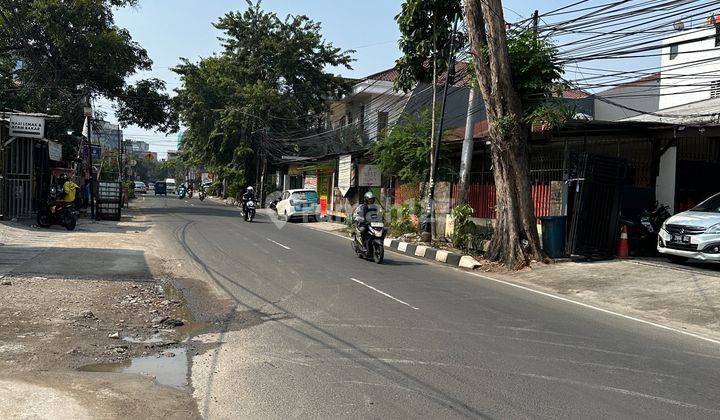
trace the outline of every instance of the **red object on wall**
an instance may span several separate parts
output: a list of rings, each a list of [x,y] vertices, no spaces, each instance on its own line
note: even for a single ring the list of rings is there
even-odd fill
[[[320,211],[321,215],[325,216],[327,213],[327,197],[325,196],[321,196],[319,200],[320,207]]]

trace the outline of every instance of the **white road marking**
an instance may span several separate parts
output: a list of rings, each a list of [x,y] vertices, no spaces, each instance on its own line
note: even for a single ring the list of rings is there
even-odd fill
[[[577,301],[553,294],[544,292],[506,281],[470,272],[467,273],[483,279],[506,285],[512,287],[538,294],[551,298],[601,312],[641,323],[688,336],[708,342],[716,344],[720,344],[720,340],[714,339],[678,329],[657,323],[634,317]]]
[[[365,283],[354,278],[351,278],[351,280],[366,287],[379,293],[389,298],[409,307],[415,310],[419,310],[420,309],[409,304],[408,303],[396,298],[391,295]]]
[[[623,318],[677,333],[697,339],[715,344],[720,344],[720,340],[718,340],[664,325],[619,313],[591,305],[549,293],[544,292],[502,280],[471,272],[450,266],[443,266],[434,264],[436,266],[455,270],[462,273],[472,275],[480,278],[541,295],[568,303],[573,304]],[[352,239],[339,234],[311,227],[307,227],[314,230],[327,233],[349,240]],[[395,253],[401,257],[412,259],[417,261],[418,259],[407,256],[403,253],[397,253],[390,249],[388,251]],[[434,265],[432,260],[420,260],[429,265]]]
[[[287,250],[290,250],[291,248],[284,245],[269,238],[265,238],[269,241]]]

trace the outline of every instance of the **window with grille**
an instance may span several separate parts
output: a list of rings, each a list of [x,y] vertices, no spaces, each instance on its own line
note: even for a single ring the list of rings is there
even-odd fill
[[[720,80],[713,80],[715,81],[711,81],[710,92],[710,97],[713,98],[720,98]]]
[[[674,44],[670,45],[670,52],[669,59],[672,60],[676,58],[678,56],[679,52],[679,48],[678,44]]]

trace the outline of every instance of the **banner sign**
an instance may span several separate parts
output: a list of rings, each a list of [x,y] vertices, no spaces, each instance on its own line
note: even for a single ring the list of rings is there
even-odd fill
[[[92,158],[95,159],[100,159],[101,157],[101,146],[92,145]],[[88,146],[87,144],[83,144],[83,155],[86,159],[88,156]]]
[[[48,143],[49,159],[53,161],[62,161],[62,144],[57,142],[49,141]]]
[[[317,176],[314,174],[309,174],[305,176],[303,189],[316,189],[317,187]]]
[[[339,157],[338,168],[338,187],[342,195],[345,196],[352,185],[352,155],[343,155]]]
[[[44,130],[45,122],[44,118],[40,117],[10,115],[9,134],[10,137],[40,138],[44,138]]]
[[[358,185],[362,187],[370,187],[381,186],[381,173],[377,165],[358,165],[359,179]]]

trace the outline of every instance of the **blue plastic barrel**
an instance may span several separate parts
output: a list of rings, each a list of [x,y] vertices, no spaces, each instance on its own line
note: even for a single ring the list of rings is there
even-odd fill
[[[546,216],[540,218],[542,229],[542,243],[545,253],[551,258],[560,258],[565,256],[566,221],[566,216]]]

